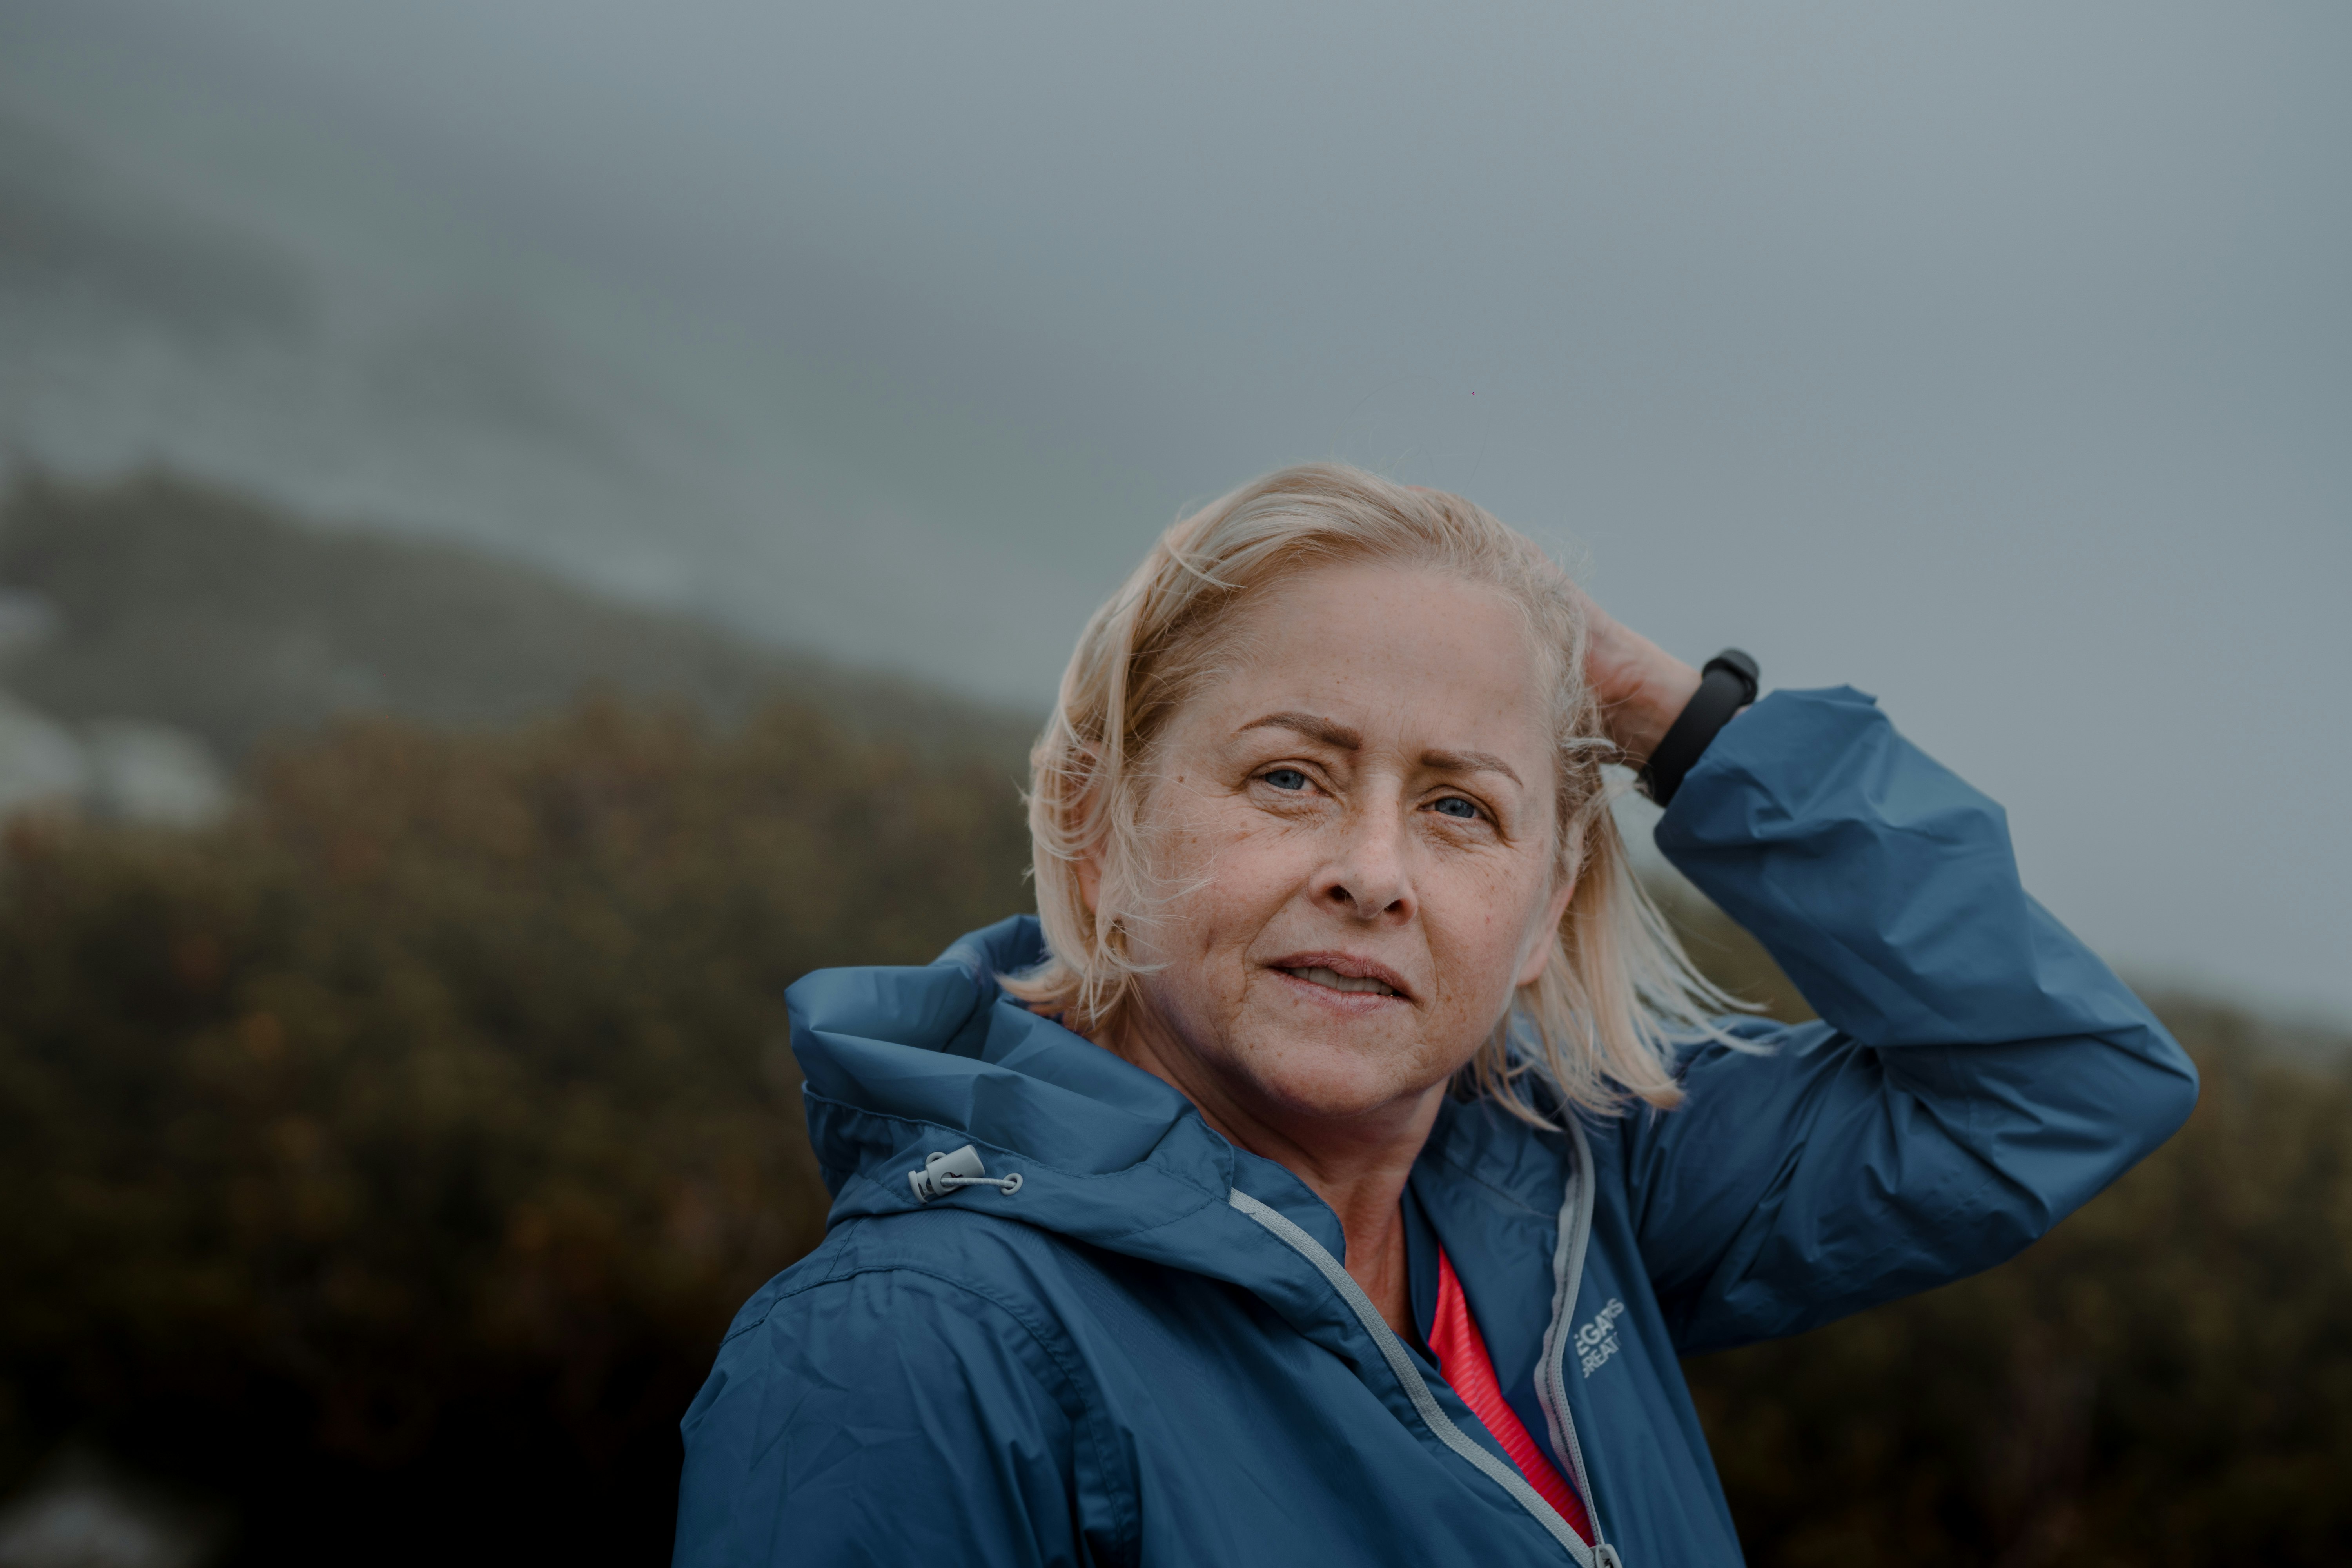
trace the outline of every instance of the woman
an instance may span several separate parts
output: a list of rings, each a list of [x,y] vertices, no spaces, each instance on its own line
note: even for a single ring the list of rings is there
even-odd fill
[[[1755,695],[1736,658],[1696,671],[1604,616],[1529,542],[1467,503],[1328,465],[1272,474],[1175,525],[1084,633],[1034,759],[1032,817],[1039,913],[975,932],[929,968],[822,972],[790,995],[813,1142],[835,1199],[826,1241],[745,1306],[687,1419],[678,1563],[1737,1563],[1740,1551],[1676,1358],[1808,1328],[2006,1259],[2169,1135],[2194,1103],[2194,1070],[2139,1002],[2019,888],[2000,810],[1904,741],[1851,689]],[[1798,1027],[1727,1020],[1629,878],[1601,769],[1646,763],[1664,853],[1769,949],[1822,1016]]]

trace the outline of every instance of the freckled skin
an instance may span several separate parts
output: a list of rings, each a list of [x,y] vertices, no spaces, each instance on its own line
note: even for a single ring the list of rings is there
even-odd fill
[[[1136,954],[1160,967],[1143,982],[1132,1025],[1105,1044],[1179,1088],[1226,1137],[1295,1171],[1334,1206],[1349,1234],[1348,1265],[1394,1323],[1404,1321],[1404,1266],[1397,1199],[1450,1080],[1502,1019],[1516,988],[1541,973],[1572,885],[1559,876],[1549,677],[1515,607],[1500,593],[1422,570],[1354,565],[1316,571],[1276,586],[1242,614],[1226,672],[1171,720],[1143,815],[1155,868],[1173,894],[1133,931]],[[1361,960],[1402,982],[1399,996],[1335,991],[1290,973],[1301,958]]]

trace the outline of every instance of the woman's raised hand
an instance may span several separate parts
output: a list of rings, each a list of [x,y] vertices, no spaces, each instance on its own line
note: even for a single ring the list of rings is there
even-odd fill
[[[1609,737],[1619,746],[1628,765],[1640,768],[1702,682],[1700,671],[1614,619],[1587,595],[1583,599],[1588,626],[1586,674],[1602,704]]]

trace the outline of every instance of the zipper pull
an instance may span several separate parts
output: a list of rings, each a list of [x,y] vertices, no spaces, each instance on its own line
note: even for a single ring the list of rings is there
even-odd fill
[[[1593,1568],[1623,1568],[1622,1560],[1612,1545],[1602,1542],[1593,1548]]]

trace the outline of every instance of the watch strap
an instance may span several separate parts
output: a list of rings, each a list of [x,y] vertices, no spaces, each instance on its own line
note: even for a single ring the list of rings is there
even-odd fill
[[[1740,649],[1726,648],[1704,665],[1700,686],[1643,765],[1636,780],[1641,790],[1660,805],[1669,805],[1689,768],[1695,765],[1717,733],[1740,709],[1755,702],[1760,689],[1760,671],[1756,660]]]

